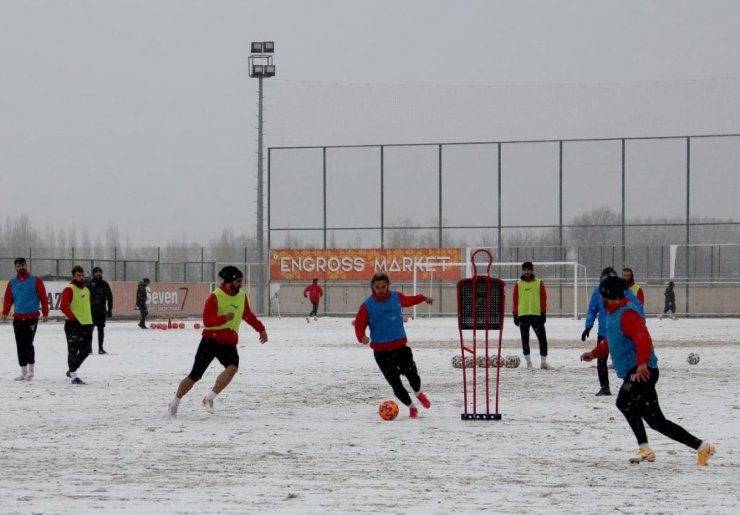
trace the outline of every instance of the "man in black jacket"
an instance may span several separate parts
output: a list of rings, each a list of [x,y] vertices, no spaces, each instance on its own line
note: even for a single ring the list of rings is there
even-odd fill
[[[146,318],[148,314],[147,303],[147,296],[146,287],[149,285],[150,281],[148,278],[143,278],[139,283],[137,288],[136,299],[136,309],[138,309],[140,313],[140,321],[138,325],[142,329],[147,329],[146,322]]]
[[[113,298],[111,289],[109,283],[102,278],[103,271],[99,266],[93,267],[93,277],[86,283],[90,293],[91,310],[94,327],[98,329],[98,354],[107,354],[103,347],[104,341],[104,330],[106,323],[106,318],[112,317],[112,310]]]

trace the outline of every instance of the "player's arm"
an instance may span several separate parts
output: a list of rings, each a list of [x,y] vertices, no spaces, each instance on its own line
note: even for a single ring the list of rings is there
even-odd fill
[[[356,338],[359,343],[368,344],[370,341],[369,337],[365,335],[367,327],[369,323],[369,319],[367,309],[364,302],[360,307],[355,317],[354,329],[355,329]]]
[[[594,359],[600,359],[605,358],[609,355],[608,343],[606,338],[602,338],[599,342],[592,350],[584,353],[580,357],[581,361],[584,361],[588,362]]]
[[[398,293],[400,303],[402,307],[411,307],[419,304],[425,302],[428,304],[433,304],[434,299],[426,296],[422,294],[411,296],[407,296],[399,292]]]
[[[41,306],[41,310],[42,316],[44,321],[48,321],[49,311],[49,305],[47,293],[45,285],[41,279],[38,276],[36,279],[36,289],[40,302]]]
[[[10,282],[8,282],[5,290],[3,298],[2,317],[4,319],[7,317],[14,302],[13,297],[12,290]]]
[[[77,320],[75,316],[71,309],[71,303],[73,299],[72,286],[68,286],[63,289],[60,305],[60,308],[64,315],[71,321]]]
[[[652,346],[652,340],[645,324],[640,315],[634,311],[628,310],[623,313],[621,319],[621,328],[626,337],[633,341],[636,349],[636,360],[638,365],[644,364],[646,366],[651,356]]]

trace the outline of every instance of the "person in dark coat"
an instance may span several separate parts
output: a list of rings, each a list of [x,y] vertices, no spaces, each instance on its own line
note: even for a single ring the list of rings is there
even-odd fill
[[[102,278],[103,272],[100,266],[93,267],[93,277],[86,283],[90,293],[91,308],[94,328],[96,326],[98,333],[98,354],[108,354],[104,349],[104,330],[106,323],[106,319],[112,316],[113,297],[109,283]]]
[[[148,314],[147,303],[147,294],[146,287],[150,284],[150,280],[147,278],[143,278],[139,283],[137,288],[136,297],[136,309],[138,309],[140,313],[140,321],[138,325],[141,329],[147,329],[146,322],[146,318]]]
[[[670,281],[664,293],[664,312],[659,316],[659,320],[665,317],[669,317],[674,320],[676,319],[675,315],[676,307],[675,294],[674,287],[675,285],[673,281]]]

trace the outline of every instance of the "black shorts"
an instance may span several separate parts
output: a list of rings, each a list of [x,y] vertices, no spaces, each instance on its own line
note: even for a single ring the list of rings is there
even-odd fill
[[[192,369],[188,376],[194,381],[199,381],[215,357],[225,368],[232,365],[239,367],[239,357],[236,344],[222,344],[207,338],[202,338],[197,351]]]

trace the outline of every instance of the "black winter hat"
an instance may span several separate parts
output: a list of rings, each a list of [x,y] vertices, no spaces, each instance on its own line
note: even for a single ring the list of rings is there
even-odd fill
[[[145,277],[145,278],[142,279],[142,281],[144,284],[148,284],[150,283],[150,279]]]
[[[617,276],[609,276],[600,283],[599,289],[602,296],[607,299],[616,300],[624,298],[627,287],[626,281]]]
[[[92,273],[101,272],[101,273],[103,272],[101,267],[97,266],[92,269]]]
[[[237,267],[229,265],[222,268],[218,275],[224,282],[228,283],[243,277],[243,274]]]
[[[525,261],[522,265],[522,270],[526,269],[533,270],[533,263],[529,261]]]
[[[611,276],[616,276],[618,275],[615,270],[611,267],[607,267],[602,270],[601,275],[600,277]]]

